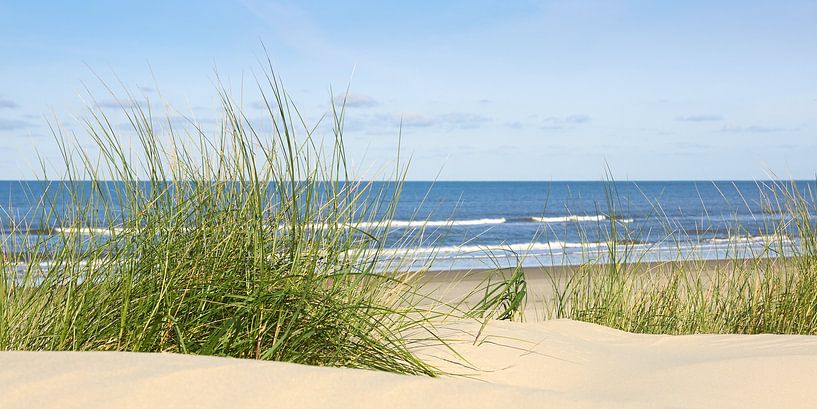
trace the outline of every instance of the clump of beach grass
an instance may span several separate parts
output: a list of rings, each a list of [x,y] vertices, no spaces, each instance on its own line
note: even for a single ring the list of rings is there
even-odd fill
[[[479,320],[484,327],[490,319],[522,320],[530,304],[527,277],[520,258],[510,270],[498,263],[493,274],[459,300],[437,300],[402,263],[421,238],[408,228],[397,239],[389,225],[399,200],[404,172],[398,163],[391,183],[375,184],[350,178],[343,141],[344,106],[334,106],[322,123],[330,125],[329,138],[320,136],[321,123],[308,125],[270,69],[258,88],[267,114],[262,122],[249,117],[222,87],[219,91],[222,119],[216,127],[205,127],[192,120],[155,117],[150,106],[137,103],[130,96],[121,103],[128,126],[125,131],[99,109],[92,109],[84,124],[93,149],[82,149],[54,128],[64,161],[58,179],[40,181],[46,188],[39,201],[37,228],[48,234],[32,235],[29,226],[9,225],[0,263],[0,349],[168,352],[286,361],[315,365],[356,367],[412,374],[436,375],[440,372],[412,354],[412,343],[446,342],[435,335],[434,325],[449,318]],[[817,232],[813,219],[815,199],[791,186],[779,184],[764,199],[764,215],[786,215],[768,221],[769,241],[758,254],[742,257],[736,249],[724,263],[685,260],[679,240],[676,260],[649,264],[618,216],[619,198],[613,187],[608,193],[605,223],[606,253],[597,260],[572,267],[567,277],[553,277],[554,296],[543,303],[546,318],[571,318],[634,332],[676,334],[703,333],[778,333],[817,334]],[[672,221],[666,220],[667,237],[676,237]]]
[[[762,245],[749,249],[739,233],[730,238],[726,260],[709,261],[693,259],[690,252],[685,256],[671,220],[665,219],[666,237],[677,237],[675,257],[659,262],[647,262],[647,247],[641,247],[620,238],[629,235],[618,230],[627,228],[612,217],[605,229],[608,239],[606,256],[571,268],[565,278],[551,277],[555,295],[544,302],[546,315],[552,318],[571,318],[638,333],[673,334],[719,333],[742,334],[772,333],[785,334],[817,334],[817,237],[813,215],[817,213],[815,197],[799,190],[796,183],[777,183],[760,186],[762,207],[769,210],[755,217],[763,221],[766,233]],[[615,214],[617,202],[614,192],[607,201],[611,214]],[[656,217],[663,213],[657,208]],[[747,238],[752,236],[747,232],[743,236]]]
[[[219,89],[222,119],[216,129],[207,130],[192,120],[176,121],[155,118],[151,108],[127,99],[122,103],[128,126],[125,131],[101,111],[92,109],[85,125],[94,150],[82,150],[55,128],[64,161],[63,172],[56,181],[42,181],[49,186],[39,209],[40,224],[51,228],[54,235],[33,243],[13,239],[27,234],[22,228],[11,232],[6,247],[25,242],[18,251],[4,251],[0,284],[0,350],[46,350],[170,352],[285,361],[316,365],[364,368],[402,373],[435,375],[438,371],[411,354],[408,333],[423,334],[433,314],[418,305],[429,297],[418,296],[410,274],[386,262],[391,271],[382,271],[379,254],[389,233],[388,224],[401,191],[402,175],[399,166],[388,189],[349,179],[342,138],[344,106],[332,106],[330,138],[320,140],[291,102],[280,81],[270,69],[258,87],[267,112],[263,125],[249,118],[223,88]],[[494,305],[505,301],[501,296],[480,305],[483,313],[512,314]],[[357,228],[364,224],[385,226],[373,229]]]

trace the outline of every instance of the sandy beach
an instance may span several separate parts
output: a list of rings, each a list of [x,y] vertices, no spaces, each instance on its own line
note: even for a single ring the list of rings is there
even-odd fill
[[[0,1],[0,150],[6,159],[0,162],[0,409],[523,408],[817,408],[817,40],[817,1],[777,2],[520,1],[300,2],[293,0],[85,2]]]
[[[0,352],[0,408],[257,408],[275,406],[314,408],[338,407],[395,408],[439,407],[487,408],[513,404],[528,407],[725,408],[812,407],[817,398],[817,337],[786,335],[698,335],[676,336],[632,334],[592,324],[568,320],[537,321],[534,301],[527,306],[526,322],[447,320],[435,324],[433,330],[447,345],[414,333],[413,353],[450,375],[439,378],[398,375],[365,370],[315,367],[287,363],[185,355],[112,352]],[[487,271],[432,273],[423,278],[424,287],[440,297],[460,297],[486,277]],[[526,270],[532,293],[547,293],[552,277],[569,272],[563,267]],[[668,265],[657,264],[640,266],[644,274],[656,273]],[[700,265],[711,268],[729,268],[726,262],[707,262]]]
[[[680,271],[689,278],[700,278],[705,283],[719,274],[728,274],[735,271],[781,271],[791,259],[784,258],[770,258],[746,260],[690,260],[670,262],[654,262],[632,263],[627,266],[628,273],[647,282],[654,280],[664,281]],[[474,289],[483,287],[489,282],[494,282],[511,276],[514,270],[508,269],[493,270],[489,269],[474,269],[470,270],[435,271],[423,272],[416,280],[420,292],[429,297],[428,305],[464,300],[466,305],[472,305],[481,298],[482,293],[474,292]],[[527,300],[523,313],[524,321],[541,321],[551,318],[542,304],[550,302],[558,292],[564,291],[567,283],[581,270],[579,266],[572,265],[553,266],[522,267],[526,282]],[[599,264],[586,269],[584,273],[602,275],[608,266]]]
[[[397,375],[364,370],[313,367],[286,363],[184,355],[99,352],[0,352],[0,408],[258,408],[276,406],[307,408],[385,407],[400,408],[435,407],[489,408],[504,405],[573,408],[607,407],[618,408],[767,408],[771,407],[808,408],[817,400],[817,337],[769,335],[710,335],[676,336],[634,335],[590,324],[564,320],[537,323],[490,322],[478,337],[478,322],[450,322],[440,328],[440,335],[451,341],[460,358],[444,347],[417,347],[417,353],[458,376],[435,378]]]

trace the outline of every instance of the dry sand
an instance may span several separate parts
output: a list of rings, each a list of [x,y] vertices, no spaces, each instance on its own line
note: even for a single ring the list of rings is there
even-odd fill
[[[747,260],[697,260],[670,262],[652,262],[636,263],[628,266],[628,270],[637,277],[647,280],[664,280],[681,272],[691,277],[696,276],[701,278],[704,283],[719,274],[728,274],[734,271],[758,271],[775,272],[789,267],[787,258],[770,258]],[[481,299],[483,294],[473,290],[485,287],[489,279],[496,282],[504,277],[509,277],[513,270],[498,270],[476,269],[435,272],[424,272],[418,279],[418,285],[425,296],[429,297],[426,307],[434,308],[442,302],[447,303],[465,301],[461,308],[472,306]],[[551,318],[546,312],[544,306],[546,302],[552,304],[556,293],[564,291],[566,285],[577,273],[579,266],[555,266],[551,267],[524,267],[527,289],[527,307],[523,313],[526,321],[540,321]],[[604,265],[597,265],[584,272],[588,274],[601,274],[604,270]]]
[[[271,407],[316,408],[492,408],[514,405],[521,407],[596,408],[817,408],[817,336],[759,335],[714,335],[668,336],[631,334],[587,323],[564,320],[524,323],[491,321],[483,328],[475,321],[447,321],[436,328],[459,355],[439,344],[415,345],[415,353],[455,376],[437,379],[360,370],[312,367],[286,363],[182,355],[103,352],[0,352],[0,408],[267,408]],[[441,288],[440,293],[460,294],[468,285],[461,280],[453,285],[449,276],[429,274],[427,283]],[[557,274],[559,270],[531,271],[532,286],[547,289],[540,275]],[[478,273],[469,279],[481,280]]]
[[[420,348],[416,352],[462,377],[437,379],[396,375],[363,370],[312,367],[295,364],[169,354],[148,354],[105,352],[0,352],[0,408],[257,408],[278,407],[335,408],[493,408],[511,404],[526,407],[584,408],[589,407],[636,408],[678,407],[713,408],[804,408],[817,406],[817,337],[768,335],[717,335],[671,336],[636,335],[567,319],[538,323],[491,322],[478,339],[479,323],[454,321],[439,329],[472,366],[450,363],[451,353],[440,346]]]

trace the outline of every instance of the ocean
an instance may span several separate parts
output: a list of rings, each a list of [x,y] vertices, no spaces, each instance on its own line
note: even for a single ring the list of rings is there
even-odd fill
[[[713,259],[756,255],[763,251],[769,252],[768,243],[781,241],[772,236],[782,226],[792,234],[796,233],[775,200],[781,198],[781,186],[794,186],[813,204],[814,181],[779,182],[767,181],[678,181],[600,182],[564,181],[542,182],[405,182],[390,221],[391,232],[382,253],[383,259],[401,258],[403,268],[429,268],[433,270],[504,267],[516,265],[546,265],[574,264],[607,258],[613,234],[619,247],[630,250],[644,261],[678,258]],[[42,182],[0,181],[0,222],[5,226],[26,224],[32,237],[52,234],[57,217],[45,226],[36,220],[34,210],[46,185]],[[371,188],[388,190],[393,186],[375,182]],[[98,225],[88,228],[103,228],[105,218],[100,215]],[[116,213],[114,202],[107,210]]]
[[[779,182],[769,181],[683,181],[593,182],[554,181],[548,182],[406,182],[394,216],[395,220],[427,220],[428,241],[411,249],[405,256],[414,255],[413,268],[424,266],[433,255],[436,269],[493,267],[498,266],[575,264],[606,257],[613,229],[620,247],[625,247],[643,260],[652,261],[678,258],[711,259],[756,255],[778,240],[772,236],[789,215],[782,208],[782,189],[794,187],[813,205],[814,181]],[[792,234],[796,234],[789,223],[785,228]]]

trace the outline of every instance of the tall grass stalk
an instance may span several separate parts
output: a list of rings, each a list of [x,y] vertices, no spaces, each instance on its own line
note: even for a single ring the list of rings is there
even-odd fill
[[[611,217],[609,226],[608,257],[573,267],[564,279],[551,278],[554,295],[545,302],[546,315],[553,318],[569,318],[591,322],[632,332],[674,334],[713,333],[762,333],[817,334],[817,232],[813,218],[817,211],[815,198],[799,190],[796,184],[776,183],[769,186],[760,186],[766,215],[756,215],[765,224],[767,236],[761,248],[748,253],[744,243],[739,242],[739,234],[734,237],[726,260],[711,262],[687,258],[681,249],[681,239],[676,239],[676,258],[663,262],[645,262],[645,252],[638,252],[632,244],[620,238],[629,235],[615,230],[623,228]],[[608,196],[609,214],[616,214],[615,193]],[[667,230],[672,230],[675,223],[665,218]],[[677,232],[668,231],[667,237],[678,237]],[[656,207],[656,215],[663,212]]]
[[[41,224],[53,228],[57,238],[39,241],[21,251],[4,253],[0,283],[0,344],[2,350],[80,350],[170,352],[287,361],[308,364],[367,368],[403,373],[435,375],[437,371],[411,354],[405,333],[425,333],[431,314],[418,305],[428,297],[418,296],[412,284],[412,274],[386,262],[393,272],[381,272],[378,263],[401,188],[403,174],[400,168],[388,188],[349,179],[343,142],[344,106],[333,106],[331,138],[324,144],[292,104],[279,79],[271,71],[262,79],[261,94],[267,113],[264,131],[258,122],[250,120],[225,90],[219,91],[222,119],[216,130],[206,130],[193,121],[156,120],[150,107],[124,101],[127,132],[99,110],[92,110],[85,125],[94,150],[80,150],[55,127],[64,165],[59,181],[51,182],[40,215]],[[357,228],[364,223],[385,225],[375,229]],[[121,133],[134,135],[129,142]],[[494,311],[489,301],[482,307]]]

